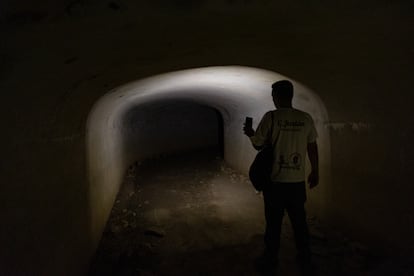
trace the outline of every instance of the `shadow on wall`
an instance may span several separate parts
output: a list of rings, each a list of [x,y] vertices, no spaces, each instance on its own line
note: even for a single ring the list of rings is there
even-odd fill
[[[222,126],[222,145],[225,162],[245,174],[256,153],[247,137],[242,134],[242,126],[246,115],[254,118],[253,126],[256,127],[264,113],[274,107],[270,97],[272,82],[287,78],[275,72],[254,68],[235,66],[223,66],[184,70],[160,75],[130,83],[109,92],[95,104],[88,118],[86,140],[87,165],[89,189],[90,221],[93,250],[97,247],[114,202],[125,172],[131,163],[159,153],[158,146],[152,147],[153,143],[160,146],[166,144],[162,150],[184,150],[193,137],[174,131],[174,126],[182,130],[190,128],[207,136],[189,144],[195,147],[216,139],[208,135],[218,134],[217,125],[209,124],[204,128],[195,122],[195,118],[183,120],[185,116],[192,116],[192,114],[177,114],[173,111],[182,108],[195,112],[201,117],[210,118],[218,113]],[[319,143],[321,175],[321,184],[317,193],[310,197],[310,212],[323,218],[330,192],[325,183],[329,183],[330,173],[330,143],[328,130],[323,125],[329,120],[325,107],[316,94],[296,81],[292,80],[295,88],[294,106],[311,114],[319,134]],[[171,124],[167,123],[171,118]]]

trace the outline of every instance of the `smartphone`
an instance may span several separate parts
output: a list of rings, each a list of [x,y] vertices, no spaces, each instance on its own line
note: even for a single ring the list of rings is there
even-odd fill
[[[245,127],[249,129],[253,127],[252,126],[253,118],[251,117],[246,117],[245,122]]]

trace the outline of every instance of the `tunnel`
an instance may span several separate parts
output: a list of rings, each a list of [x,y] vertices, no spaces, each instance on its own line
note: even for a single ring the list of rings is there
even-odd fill
[[[177,153],[199,148],[213,147],[229,166],[245,175],[256,153],[249,141],[242,133],[243,122],[246,116],[254,117],[253,125],[256,126],[265,112],[275,108],[271,99],[271,84],[286,77],[278,73],[256,68],[236,66],[221,66],[190,69],[163,74],[129,83],[110,91],[97,102],[90,113],[87,124],[87,157],[88,163],[91,233],[96,248],[99,241],[127,169],[132,163],[166,154]],[[321,183],[328,183],[330,175],[330,148],[329,133],[323,125],[329,118],[323,104],[315,92],[293,79],[295,89],[294,106],[307,112],[313,116],[319,137],[321,172]],[[317,194],[309,193],[309,209],[311,214],[324,215],[329,191],[326,185],[322,185]],[[254,189],[249,187],[252,194]]]

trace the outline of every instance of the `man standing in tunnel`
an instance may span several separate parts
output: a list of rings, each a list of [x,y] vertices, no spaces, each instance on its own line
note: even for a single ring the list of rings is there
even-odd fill
[[[309,235],[304,204],[306,200],[305,173],[305,160],[307,152],[311,165],[311,172],[308,178],[308,184],[311,189],[318,185],[319,180],[318,165],[317,133],[311,116],[307,113],[296,109],[292,107],[293,89],[293,84],[289,80],[276,81],[272,86],[272,98],[277,109],[266,113],[261,120],[256,130],[251,127],[245,125],[244,132],[250,139],[255,149],[260,150],[267,146],[273,146],[273,162],[271,180],[263,189],[266,225],[264,241],[265,249],[263,256],[259,260],[260,266],[266,271],[273,271],[277,268],[282,219],[286,210],[291,221],[298,253],[297,259],[304,274],[311,273],[310,259],[311,255],[309,241]]]

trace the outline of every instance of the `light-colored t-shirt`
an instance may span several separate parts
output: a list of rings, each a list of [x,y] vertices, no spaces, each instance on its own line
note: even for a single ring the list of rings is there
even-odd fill
[[[274,149],[274,162],[272,172],[272,181],[277,182],[286,182],[288,183],[305,181],[305,166],[307,147],[308,143],[316,142],[317,134],[312,117],[308,113],[292,108],[280,108],[276,110],[267,112],[263,117],[257,128],[254,136],[250,137],[252,144],[258,147],[275,144]],[[273,132],[271,136],[270,135],[272,120],[273,115]]]

